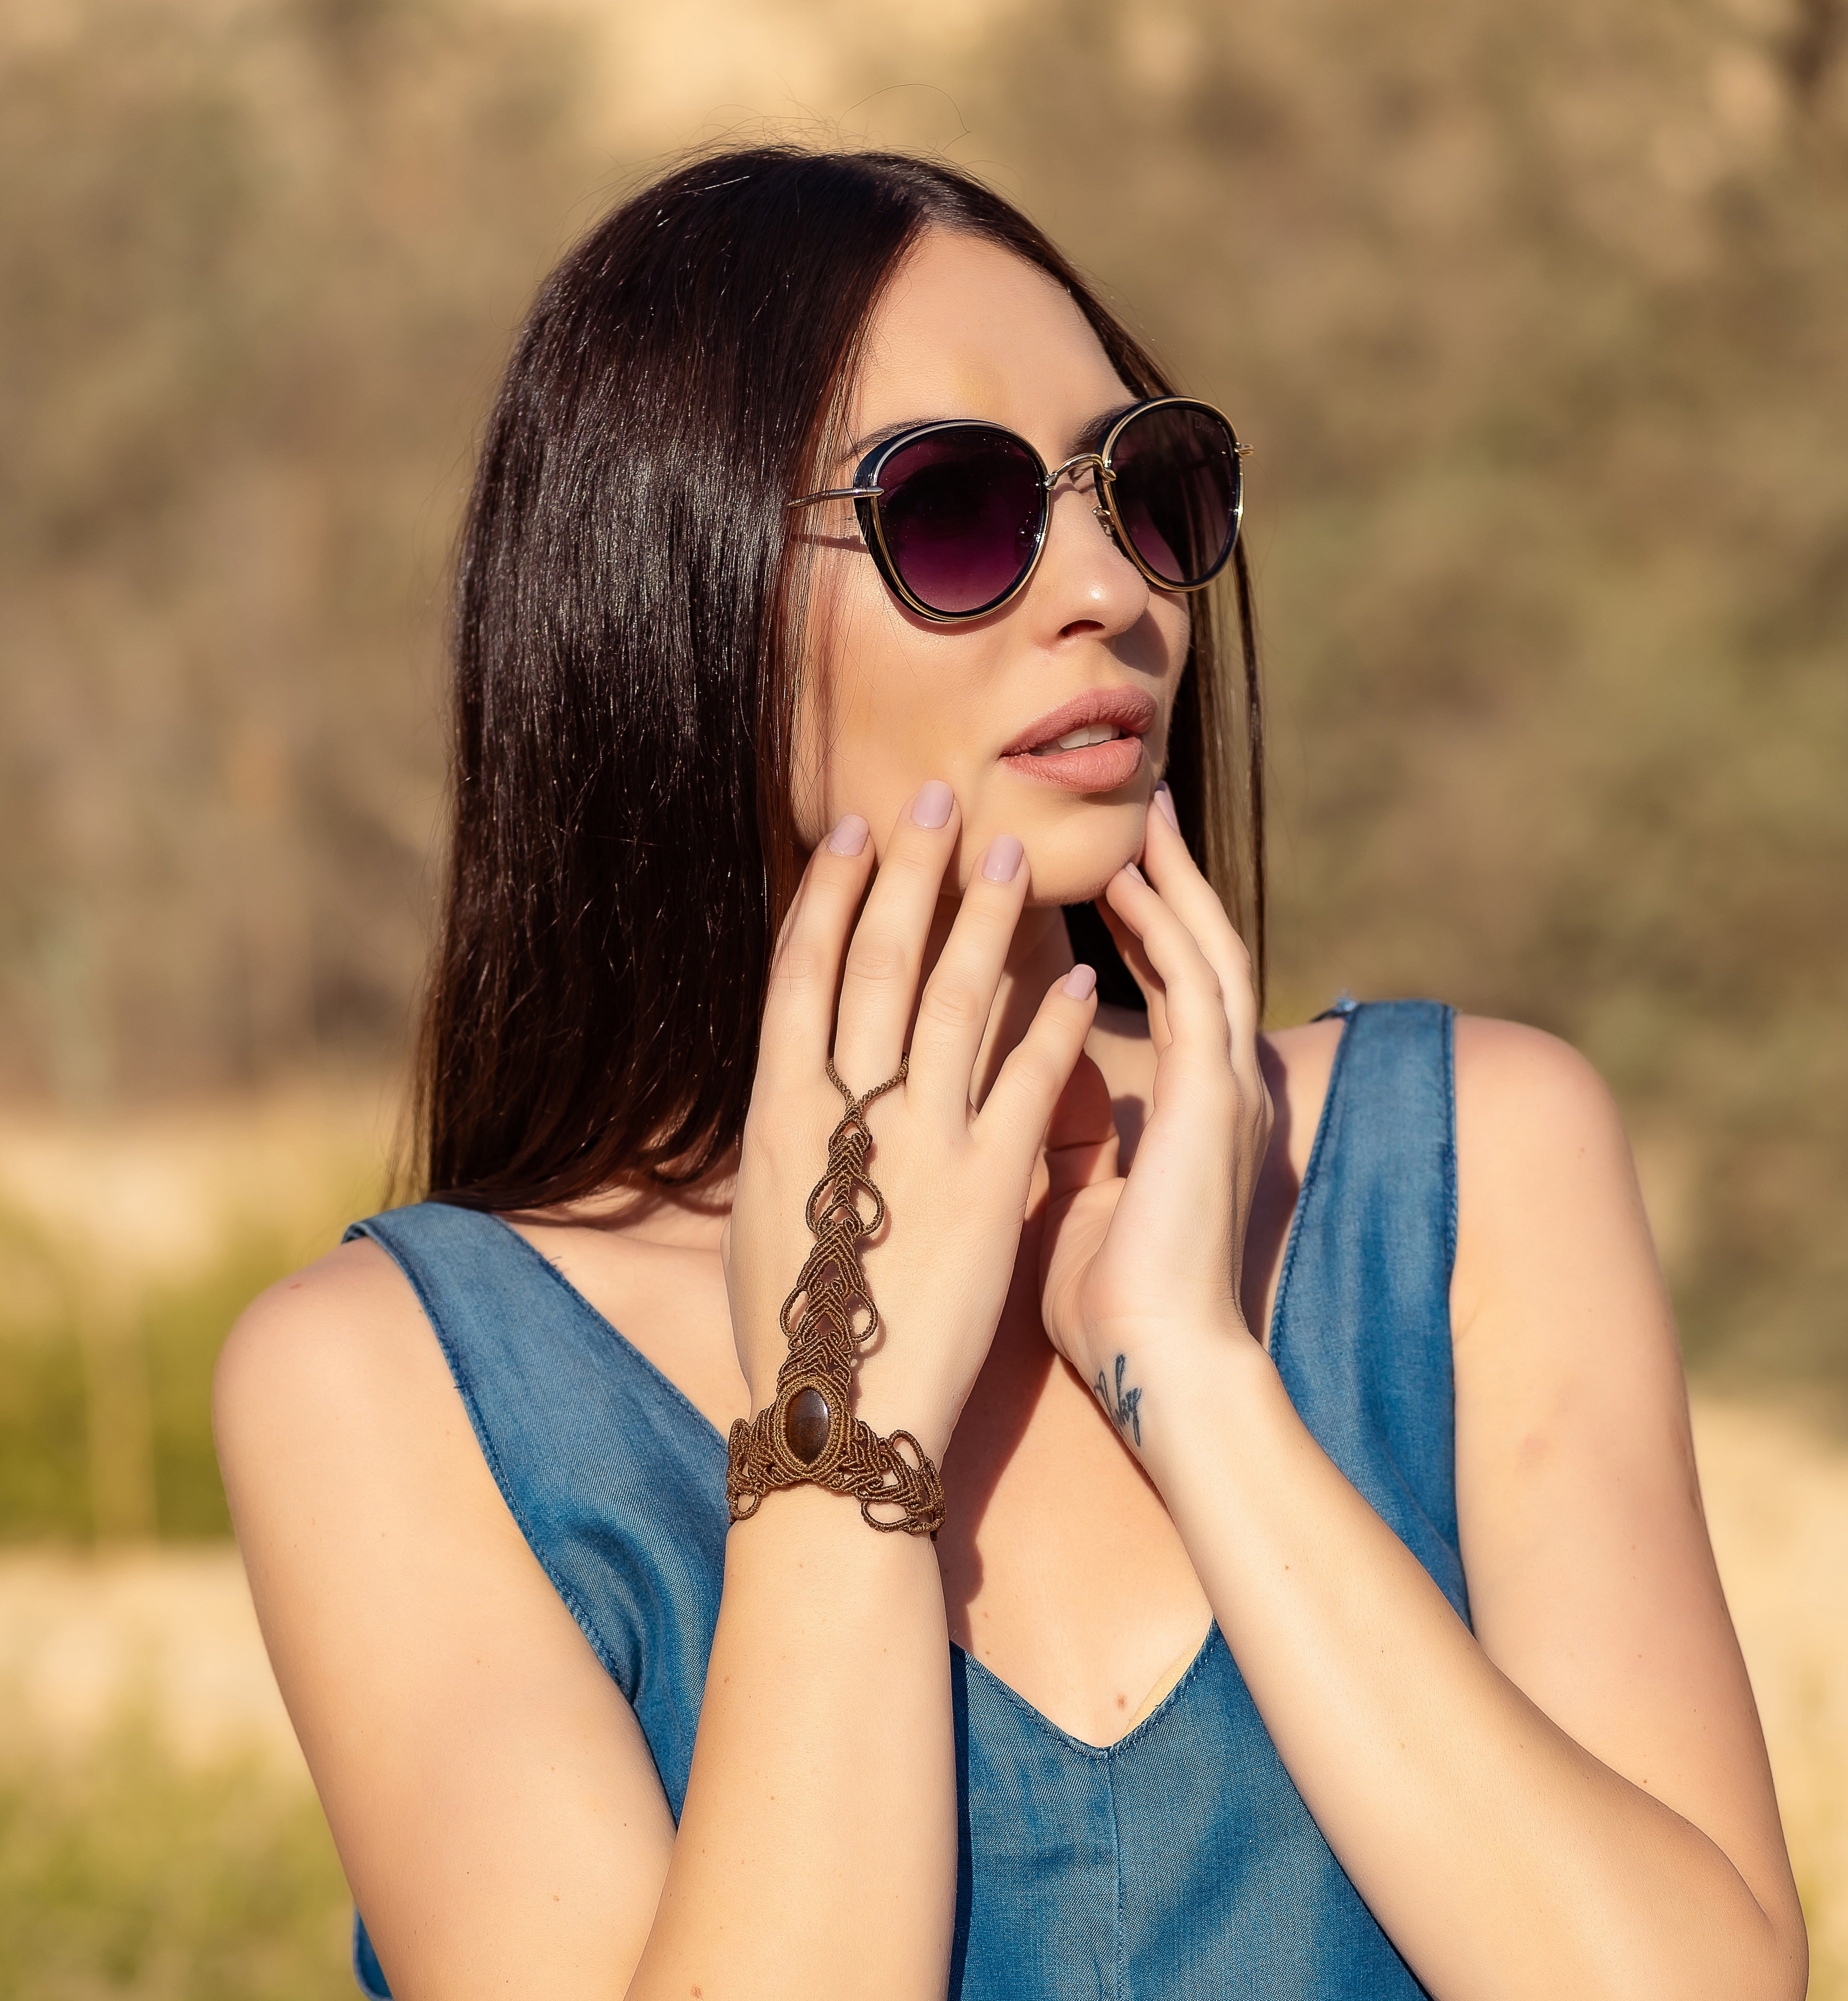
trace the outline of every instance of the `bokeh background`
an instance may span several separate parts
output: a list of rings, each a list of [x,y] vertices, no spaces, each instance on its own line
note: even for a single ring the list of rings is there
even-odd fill
[[[1710,1516],[1761,1700],[1815,1939],[1817,1996],[1848,1993],[1848,5],[1844,0],[940,0],[929,9],[828,0],[18,0],[0,16],[0,1993],[317,1997],[346,1992],[339,1873],[257,1651],[211,1456],[206,1396],[215,1348],[243,1300],[379,1202],[433,891],[441,816],[445,567],[478,426],[513,329],[550,261],[604,206],[687,144],[773,136],[940,150],[1020,200],[1256,445],[1249,531],[1267,646],[1276,788],[1273,1019],[1301,1018],[1335,994],[1425,994],[1541,1023],[1585,1049],[1618,1091],[1685,1335]]]

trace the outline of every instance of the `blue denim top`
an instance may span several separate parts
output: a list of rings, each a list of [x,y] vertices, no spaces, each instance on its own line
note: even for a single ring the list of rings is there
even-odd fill
[[[950,1654],[959,1785],[960,1863],[950,1995],[962,2001],[1141,1996],[1381,2001],[1422,1991],[1332,1854],[1285,1770],[1216,1625],[1179,1683],[1143,1723],[1104,1749],[1068,1735],[958,1648]],[[488,1213],[426,1202],[356,1224],[397,1261],[428,1314],[499,1489],[537,1558],[639,1718],[676,1820],[683,1802],[721,1589],[726,1531],[725,1442],[706,1418],[516,1232]],[[1328,1454],[1422,1563],[1463,1618],[1468,1616],[1456,1518],[1449,1287],[1456,1235],[1451,1012],[1435,1003],[1340,1004],[1346,1025],[1288,1241],[1273,1312],[1270,1348],[1297,1411]],[[355,1968],[368,1995],[390,1992],[363,1926],[356,1919]]]

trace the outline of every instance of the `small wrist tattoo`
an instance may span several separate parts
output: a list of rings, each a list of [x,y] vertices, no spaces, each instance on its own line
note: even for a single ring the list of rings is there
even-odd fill
[[[1131,1436],[1137,1446],[1141,1445],[1140,1406],[1143,1392],[1141,1387],[1124,1388],[1127,1355],[1119,1352],[1114,1361],[1115,1387],[1113,1400],[1111,1388],[1103,1370],[1098,1373],[1093,1388],[1105,1411],[1120,1431]]]

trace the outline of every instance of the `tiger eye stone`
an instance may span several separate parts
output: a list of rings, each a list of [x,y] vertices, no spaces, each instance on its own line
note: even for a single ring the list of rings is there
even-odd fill
[[[827,1401],[818,1390],[810,1385],[798,1391],[787,1406],[784,1421],[785,1440],[792,1454],[804,1464],[811,1464],[820,1456],[828,1441],[831,1415]]]

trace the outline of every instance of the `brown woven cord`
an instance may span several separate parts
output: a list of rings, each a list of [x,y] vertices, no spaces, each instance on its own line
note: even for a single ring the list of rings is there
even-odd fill
[[[848,1409],[852,1367],[859,1349],[881,1324],[860,1262],[859,1240],[878,1230],[886,1214],[884,1197],[863,1169],[871,1139],[865,1115],[870,1103],[905,1081],[908,1057],[896,1075],[856,1098],[828,1061],[826,1071],[847,1108],[829,1139],[827,1168],[808,1199],[804,1219],[816,1242],[779,1317],[790,1350],[779,1373],[774,1401],[752,1419],[735,1422],[728,1441],[727,1494],[731,1519],[742,1522],[755,1514],[766,1492],[809,1483],[858,1498],[863,1519],[876,1529],[935,1536],[943,1519],[943,1494],[938,1471],[912,1435],[901,1429],[883,1439]],[[871,1197],[871,1216],[861,1214],[860,1191]],[[891,1519],[874,1514],[874,1507],[901,1511]]]

